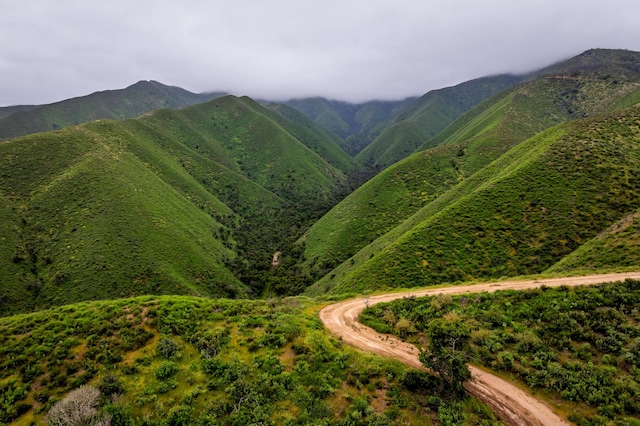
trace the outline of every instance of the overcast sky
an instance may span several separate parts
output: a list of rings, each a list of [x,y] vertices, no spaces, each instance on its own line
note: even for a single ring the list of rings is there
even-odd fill
[[[489,74],[530,71],[593,48],[618,48],[640,51],[640,1],[634,0],[185,0],[0,0],[0,105],[48,103],[101,90],[122,88],[141,80],[155,80],[195,92],[218,91],[276,100],[317,95],[341,100],[400,99]]]

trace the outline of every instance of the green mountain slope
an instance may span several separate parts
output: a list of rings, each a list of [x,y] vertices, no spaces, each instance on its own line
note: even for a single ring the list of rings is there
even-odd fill
[[[503,75],[473,80],[448,88],[428,92],[414,103],[398,112],[376,128],[379,133],[355,158],[367,165],[382,167],[390,165],[414,152],[417,148],[438,134],[460,115],[487,98],[521,81],[523,77],[511,75]]]
[[[177,87],[163,85],[155,81],[141,81],[124,89],[103,91],[51,104],[36,106],[22,106],[3,108],[6,112],[15,111],[14,113],[0,116],[0,139],[8,139],[39,132],[45,132],[98,119],[118,119],[133,118],[145,113],[162,108],[168,108],[175,109],[198,103],[204,102],[222,96],[222,93],[195,94]]]
[[[178,117],[183,116],[188,124],[193,130],[187,134],[188,129],[178,123],[171,131],[175,137],[184,139],[186,134],[205,135],[206,141],[204,146],[185,139],[185,144],[196,150],[210,150],[207,155],[232,169],[240,172],[246,177],[285,199],[292,200],[302,194],[312,194],[319,199],[328,198],[337,186],[345,181],[345,175],[326,161],[288,131],[295,132],[309,136],[304,130],[294,123],[283,121],[280,115],[261,106],[249,98],[240,98],[228,96],[174,113]],[[165,121],[156,119],[156,126],[165,126]],[[149,122],[154,119],[144,117],[144,121]],[[167,126],[172,127],[176,123],[172,122]],[[312,140],[302,139],[310,144]]]
[[[582,245],[576,250],[545,271],[549,273],[562,273],[599,270],[630,268],[636,268],[640,263],[640,213],[635,212],[626,216],[599,234],[591,240]]]
[[[640,166],[640,109],[634,107],[612,115],[572,122],[553,128],[525,141],[418,212],[408,221],[362,250],[353,260],[342,265],[318,283],[312,291],[348,291],[392,287],[410,287],[441,282],[493,278],[542,272],[621,218],[637,210],[640,182],[633,178]]]
[[[287,120],[283,120],[274,116],[273,119],[289,132],[324,159],[330,164],[337,168],[345,174],[350,174],[354,172],[359,168],[359,164],[347,153],[347,145],[341,138],[316,123],[302,113],[288,106],[279,104],[274,104],[269,107]],[[295,126],[291,125],[295,122]]]
[[[139,294],[192,294],[216,296],[244,293],[243,287],[223,265],[224,258],[233,254],[216,235],[224,227],[211,216],[230,214],[229,210],[209,193],[200,208],[164,181],[137,157],[119,144],[120,129],[105,128],[98,123],[56,133],[43,134],[31,139],[17,139],[0,144],[3,159],[1,190],[15,212],[11,226],[15,241],[13,256],[2,260],[24,265],[22,273],[3,278],[2,293],[7,302],[4,312],[21,311],[89,299],[118,297]],[[18,299],[11,297],[25,288],[31,292],[30,298]]]
[[[517,144],[558,123],[580,116],[602,113],[640,102],[640,88],[634,79],[622,72],[616,78],[596,71],[575,76],[573,68],[570,74],[556,74],[542,77],[509,89],[488,99],[461,116],[430,142],[440,146],[413,155],[391,166],[349,196],[316,223],[306,235],[306,255],[310,262],[315,262],[320,273],[325,272],[348,258],[373,240],[402,222],[423,207],[434,201],[443,193],[477,172]],[[612,70],[607,61],[608,55],[603,56],[600,68]]]
[[[229,97],[177,111],[161,110],[130,121],[98,121],[61,130],[0,142],[0,155],[4,160],[0,166],[0,217],[4,240],[1,264],[0,313],[5,314],[89,299],[101,299],[141,294],[188,294],[215,297],[260,293],[271,275],[267,273],[256,282],[241,277],[242,264],[253,270],[270,271],[273,252],[284,249],[294,225],[299,226],[319,211],[344,186],[345,176],[283,128],[287,127],[304,135],[298,125],[246,98]]]
[[[346,151],[354,155],[373,139],[370,133],[375,126],[382,122],[394,113],[415,101],[415,97],[397,101],[371,101],[359,104],[328,100],[317,97],[291,100],[284,103],[284,104],[301,112],[318,124],[342,138],[346,144]]]
[[[10,115],[17,112],[24,111],[28,111],[30,110],[38,107],[38,105],[15,105],[17,106],[0,107],[0,119],[1,119]]]

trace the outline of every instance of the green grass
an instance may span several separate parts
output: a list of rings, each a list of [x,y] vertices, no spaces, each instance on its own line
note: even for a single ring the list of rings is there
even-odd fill
[[[520,77],[505,75],[493,77],[488,77],[474,80],[452,87],[429,92],[423,96],[410,106],[401,110],[377,127],[379,134],[355,158],[365,164],[380,166],[388,166],[406,157],[412,153],[420,146],[432,139],[449,125],[454,120],[480,102],[520,81]]]
[[[496,168],[483,169],[519,143],[554,125],[579,117],[607,113],[636,103],[639,89],[634,79],[623,76],[624,72],[605,74],[599,70],[607,65],[604,61],[600,66],[576,74],[573,68],[569,71],[558,70],[507,90],[483,102],[458,118],[440,134],[426,142],[421,148],[423,155],[416,154],[390,167],[348,197],[312,227],[306,236],[306,255],[310,263],[315,262],[321,272],[329,273],[310,291],[316,294],[330,287],[334,278],[341,282],[345,281],[344,275],[376,256],[387,246],[417,225],[480,185]],[[451,279],[464,279],[460,274],[452,274]],[[348,260],[331,273],[333,267]],[[505,165],[506,159],[498,164]]]
[[[105,404],[127,414],[128,418],[147,424],[249,424],[257,422],[298,425],[323,423],[328,425],[363,424],[404,425],[436,421],[447,414],[464,418],[467,423],[488,422],[499,424],[486,406],[470,398],[457,401],[443,401],[434,391],[438,379],[407,368],[395,361],[372,356],[347,347],[324,331],[317,317],[319,305],[305,298],[259,301],[214,300],[190,297],[146,297],[76,304],[30,314],[0,319],[0,334],[3,344],[0,348],[0,422],[16,424],[38,423],[54,403],[72,390],[84,384],[104,389],[106,383],[118,383],[122,393],[115,403]]]
[[[619,113],[573,123],[551,129],[521,144],[431,203],[393,231],[374,242],[314,286],[310,291],[359,291],[384,287],[411,287],[437,283],[520,275],[541,272],[555,263],[636,208],[638,185],[631,176],[638,167],[638,108],[632,108]]]
[[[602,232],[551,267],[545,272],[554,274],[561,273],[565,274],[577,271],[593,271],[626,268],[636,268],[640,261],[640,215],[637,211],[626,216]]]
[[[628,280],[623,282],[590,287],[562,288],[545,288],[523,291],[499,291],[495,293],[467,294],[463,296],[438,296],[426,298],[407,298],[367,309],[360,317],[363,322],[379,331],[399,334],[401,330],[411,341],[422,341],[425,330],[432,319],[454,317],[460,319],[472,329],[471,362],[488,368],[529,388],[531,392],[542,396],[568,415],[569,420],[578,424],[637,424],[640,417],[638,370],[640,360],[638,356],[637,303],[640,297],[640,281]],[[404,319],[402,330],[397,326],[400,319]]]
[[[333,133],[316,123],[302,113],[290,107],[280,104],[275,104],[269,108],[283,116],[286,120],[279,119],[274,116],[271,118],[279,124],[295,137],[319,155],[329,163],[344,173],[349,174],[354,172],[359,168],[359,164],[350,156],[345,154],[348,148],[345,142]],[[295,126],[291,125],[295,122]]]
[[[250,100],[230,97],[178,111],[162,110],[134,120],[93,122],[54,132],[38,134],[0,143],[0,153],[4,161],[0,166],[3,227],[7,244],[2,247],[8,254],[2,258],[3,283],[0,293],[0,313],[7,314],[84,300],[147,294],[186,294],[212,297],[246,295],[249,286],[259,295],[272,274],[264,274],[258,279],[240,276],[242,267],[269,271],[274,251],[289,249],[288,240],[297,238],[299,228],[324,209],[345,186],[346,177],[296,137],[328,147],[332,144]],[[304,275],[292,267],[291,274]],[[244,259],[235,260],[240,252]]]
[[[383,171],[351,194],[314,224],[303,238],[306,245],[305,254],[308,261],[316,269],[332,268],[343,262],[369,243],[401,223],[425,205],[459,182],[460,177],[450,163],[458,158],[458,147],[443,147],[414,155]]]

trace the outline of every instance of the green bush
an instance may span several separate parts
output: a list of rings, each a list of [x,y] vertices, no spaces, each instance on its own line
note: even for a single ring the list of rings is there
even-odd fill
[[[177,364],[172,361],[163,361],[155,371],[155,377],[159,380],[165,380],[175,375],[178,371]]]

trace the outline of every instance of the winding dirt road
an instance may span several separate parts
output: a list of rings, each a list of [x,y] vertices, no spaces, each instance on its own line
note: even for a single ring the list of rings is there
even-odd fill
[[[563,278],[520,281],[505,281],[464,286],[456,286],[433,289],[422,289],[412,292],[393,293],[349,300],[327,306],[320,311],[320,318],[327,328],[345,342],[365,351],[397,359],[412,367],[423,368],[418,359],[418,348],[389,335],[382,335],[358,322],[358,316],[367,305],[372,306],[378,303],[391,301],[400,298],[414,296],[430,296],[440,294],[458,295],[467,293],[490,292],[509,289],[520,290],[536,288],[544,285],[550,287],[588,285],[618,281],[629,278],[640,279],[640,271],[631,273],[617,273]],[[472,378],[465,386],[466,390],[483,401],[492,408],[497,415],[510,425],[569,425],[571,424],[554,412],[551,407],[510,383],[478,368],[470,366]]]

